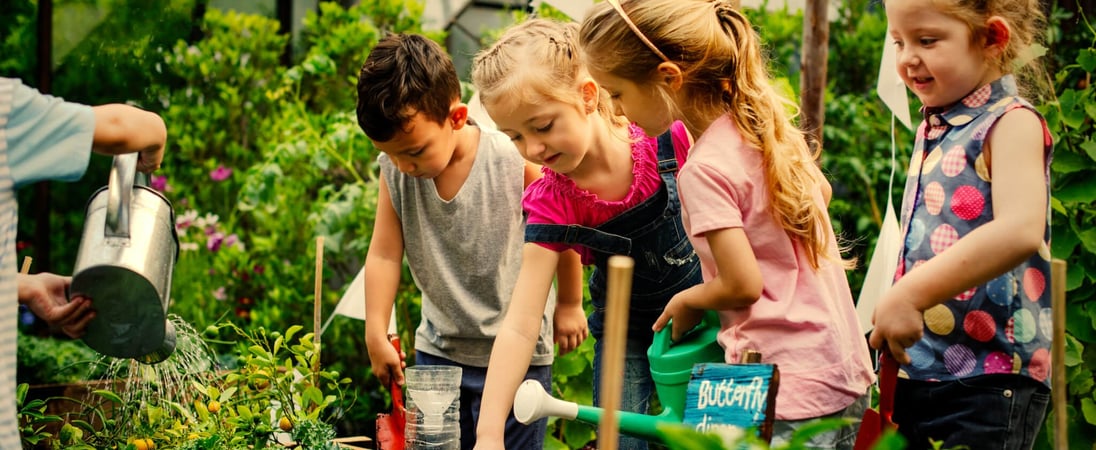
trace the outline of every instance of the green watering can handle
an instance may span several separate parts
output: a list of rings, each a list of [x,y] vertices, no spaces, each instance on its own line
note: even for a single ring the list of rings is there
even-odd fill
[[[713,310],[707,310],[699,323],[687,332],[677,341],[672,341],[672,320],[662,329],[654,334],[651,347],[660,355],[665,353],[673,346],[692,341],[698,336],[702,334],[701,331],[711,327],[720,328],[719,316],[717,312]]]

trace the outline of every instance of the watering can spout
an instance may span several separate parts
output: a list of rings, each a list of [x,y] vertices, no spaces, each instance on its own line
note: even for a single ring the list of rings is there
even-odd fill
[[[523,424],[528,424],[545,417],[552,416],[597,425],[601,422],[605,411],[601,408],[581,405],[554,398],[548,394],[540,383],[534,380],[526,380],[520,385],[516,394],[513,411],[516,419]],[[655,416],[623,411],[617,412],[620,432],[652,442],[664,442],[664,438],[659,428],[661,424],[681,425],[680,413],[665,408],[663,413]]]

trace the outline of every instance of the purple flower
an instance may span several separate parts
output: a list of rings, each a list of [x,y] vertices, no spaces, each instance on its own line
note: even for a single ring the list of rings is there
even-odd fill
[[[153,175],[152,174],[150,182],[150,187],[158,191],[163,192],[167,192],[168,188],[167,180],[165,176]]]
[[[226,236],[223,241],[223,245],[226,247],[231,247],[237,244],[238,242],[238,237],[234,232],[233,234]]]
[[[206,245],[208,250],[215,252],[219,250],[223,242],[225,237],[223,233],[219,232],[215,232],[208,235],[208,237]]]
[[[36,320],[36,315],[26,307],[20,304],[20,323],[25,326],[29,326],[33,325]]]
[[[223,165],[220,165],[210,173],[210,177],[212,180],[220,182],[230,177],[232,173],[232,169],[224,167]]]

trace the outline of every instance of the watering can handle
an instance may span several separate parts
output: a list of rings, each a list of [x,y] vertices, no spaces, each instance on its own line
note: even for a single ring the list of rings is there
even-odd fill
[[[106,237],[128,238],[130,235],[129,224],[130,206],[138,156],[137,152],[127,154],[114,156],[109,181],[105,233]]]
[[[709,326],[720,327],[718,312],[707,310],[699,323],[687,332],[677,341],[672,341],[672,320],[662,329],[654,334],[651,347],[658,349],[659,354],[665,353],[671,346],[686,342],[700,333],[697,332]]]

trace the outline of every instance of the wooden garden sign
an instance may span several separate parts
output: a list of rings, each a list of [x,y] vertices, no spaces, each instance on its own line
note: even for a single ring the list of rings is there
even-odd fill
[[[745,364],[701,363],[694,366],[689,383],[687,387],[683,423],[694,427],[696,431],[705,432],[724,427],[733,427],[745,430],[754,429],[765,442],[771,441],[776,399],[779,383],[779,371],[775,364]]]

